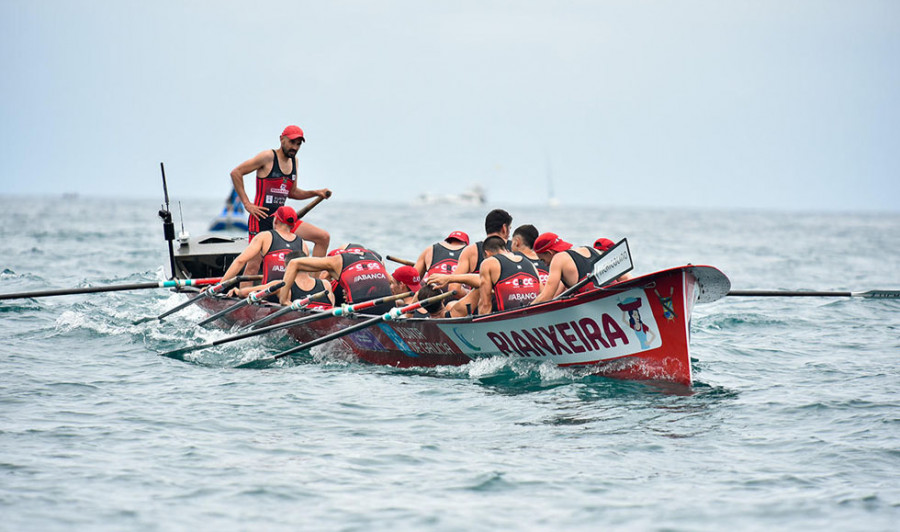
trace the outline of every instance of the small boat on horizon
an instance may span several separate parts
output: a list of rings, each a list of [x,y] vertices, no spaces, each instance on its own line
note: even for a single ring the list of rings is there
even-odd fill
[[[242,231],[248,231],[248,216],[241,201],[238,196],[233,187],[230,194],[226,199],[222,212],[210,223],[209,231],[225,231],[229,230]]]

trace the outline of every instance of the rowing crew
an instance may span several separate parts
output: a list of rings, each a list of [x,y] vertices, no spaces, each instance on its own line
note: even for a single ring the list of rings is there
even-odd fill
[[[428,306],[413,315],[417,317],[460,317],[472,314],[485,314],[548,301],[590,274],[594,261],[613,244],[608,239],[598,239],[593,246],[574,247],[553,233],[539,234],[533,225],[524,225],[517,228],[508,241],[512,217],[503,209],[494,209],[485,218],[486,239],[470,245],[468,234],[455,230],[443,240],[423,250],[414,266],[402,266],[389,275],[380,255],[363,245],[351,243],[330,251],[323,257],[309,256],[308,244],[294,232],[299,222],[296,212],[290,206],[281,206],[274,212],[272,229],[260,232],[234,261],[223,276],[223,282],[237,276],[250,262],[262,263],[262,285],[232,289],[230,295],[243,297],[283,280],[286,286],[276,295],[270,296],[271,301],[283,304],[325,291],[309,303],[313,308],[327,308],[332,305],[353,304],[373,299],[413,292],[396,302],[387,302],[370,310],[374,313],[386,312],[396,305],[404,305],[442,293],[446,289],[453,289],[466,294],[457,300]]]

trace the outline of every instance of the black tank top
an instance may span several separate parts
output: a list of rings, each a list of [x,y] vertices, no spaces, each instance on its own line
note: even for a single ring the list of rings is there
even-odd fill
[[[425,274],[422,279],[424,279],[431,275],[436,273],[441,274],[448,274],[453,273],[458,263],[459,256],[465,247],[454,250],[447,249],[440,243],[435,243],[432,247],[432,258],[431,265],[427,267]]]
[[[549,269],[544,261],[539,258],[534,259],[530,258],[519,252],[516,252],[516,254],[522,257],[530,262],[534,265],[537,272],[542,285],[545,284],[549,276]]]
[[[391,295],[391,288],[386,269],[380,260],[380,256],[374,252],[361,246],[348,247],[345,252],[339,255],[342,260],[342,267],[339,282],[343,289],[344,299],[351,304]],[[370,314],[379,314],[387,311],[394,307],[394,302],[386,302],[363,312]]]
[[[289,173],[285,174],[280,166],[276,150],[272,150],[274,159],[272,167],[268,175],[256,178],[256,192],[254,200],[255,205],[268,208],[268,217],[258,221],[254,216],[249,216],[249,228],[252,235],[272,228],[274,214],[278,207],[285,205],[289,193],[297,179],[295,159],[291,158],[291,168]]]
[[[295,301],[325,290],[324,282],[320,279],[315,279],[315,283],[311,290],[304,290],[297,286],[295,282],[291,288],[291,300]],[[316,309],[331,308],[331,302],[326,294],[313,298],[306,307]]]
[[[483,247],[483,241],[476,242],[477,250],[477,260],[476,265],[474,271],[469,273],[480,273],[480,267],[482,263],[485,258]],[[506,245],[507,251],[511,251],[511,242],[507,240]]]
[[[285,240],[275,229],[269,231],[272,236],[272,241],[269,248],[263,257],[263,284],[270,282],[270,281],[283,279],[286,266],[284,260],[285,255],[292,251],[303,251],[303,240],[298,235],[294,240],[290,241]]]
[[[576,266],[578,274],[578,278],[576,282],[586,277],[592,270],[595,262],[600,257],[600,253],[592,247],[586,247],[589,251],[591,256],[588,258],[584,257],[573,249],[566,250],[566,253],[571,256]],[[592,283],[588,283],[581,291],[589,290],[594,287]],[[563,283],[567,288],[571,286],[563,281]]]
[[[493,256],[498,259],[501,267],[500,275],[493,287],[492,311],[505,310],[526,306],[540,294],[540,283],[537,271],[529,259],[522,257],[520,261],[516,262],[505,256],[498,254]]]

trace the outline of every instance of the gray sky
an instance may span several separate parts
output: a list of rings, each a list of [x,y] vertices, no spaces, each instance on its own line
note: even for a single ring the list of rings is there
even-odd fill
[[[1,0],[0,11],[0,155],[3,159],[1,194],[82,193],[92,195],[160,197],[159,162],[164,160],[173,197],[224,197],[229,190],[228,173],[237,164],[264,149],[276,147],[281,128],[294,122],[305,129],[308,142],[300,151],[301,188],[332,187],[338,199],[410,202],[420,192],[447,192],[484,182],[491,203],[545,203],[549,174],[561,203],[623,206],[900,211],[900,1],[492,1],[111,1]]]

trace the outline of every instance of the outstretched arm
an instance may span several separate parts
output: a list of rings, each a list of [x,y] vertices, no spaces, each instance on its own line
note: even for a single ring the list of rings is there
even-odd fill
[[[340,278],[340,265],[343,263],[338,255],[333,257],[305,257],[293,259],[286,264],[285,274],[283,279],[286,285],[279,292],[279,300],[284,304],[290,304],[290,299],[291,288],[295,281],[298,271],[313,272],[327,271],[334,279]]]
[[[474,288],[480,287],[482,283],[482,280],[479,274],[472,273],[462,274],[452,273],[454,274],[433,274],[429,277],[427,282],[438,288],[443,288],[452,283],[464,284]]]
[[[262,255],[262,250],[263,242],[268,240],[265,234],[261,234],[252,240],[245,250],[235,259],[226,271],[222,278],[223,281],[236,277],[245,267],[248,262],[254,258]]]
[[[327,198],[331,193],[330,189],[325,188],[312,190],[308,190],[300,189],[297,185],[297,181],[295,181],[289,193],[289,198],[300,200],[316,197]]]

